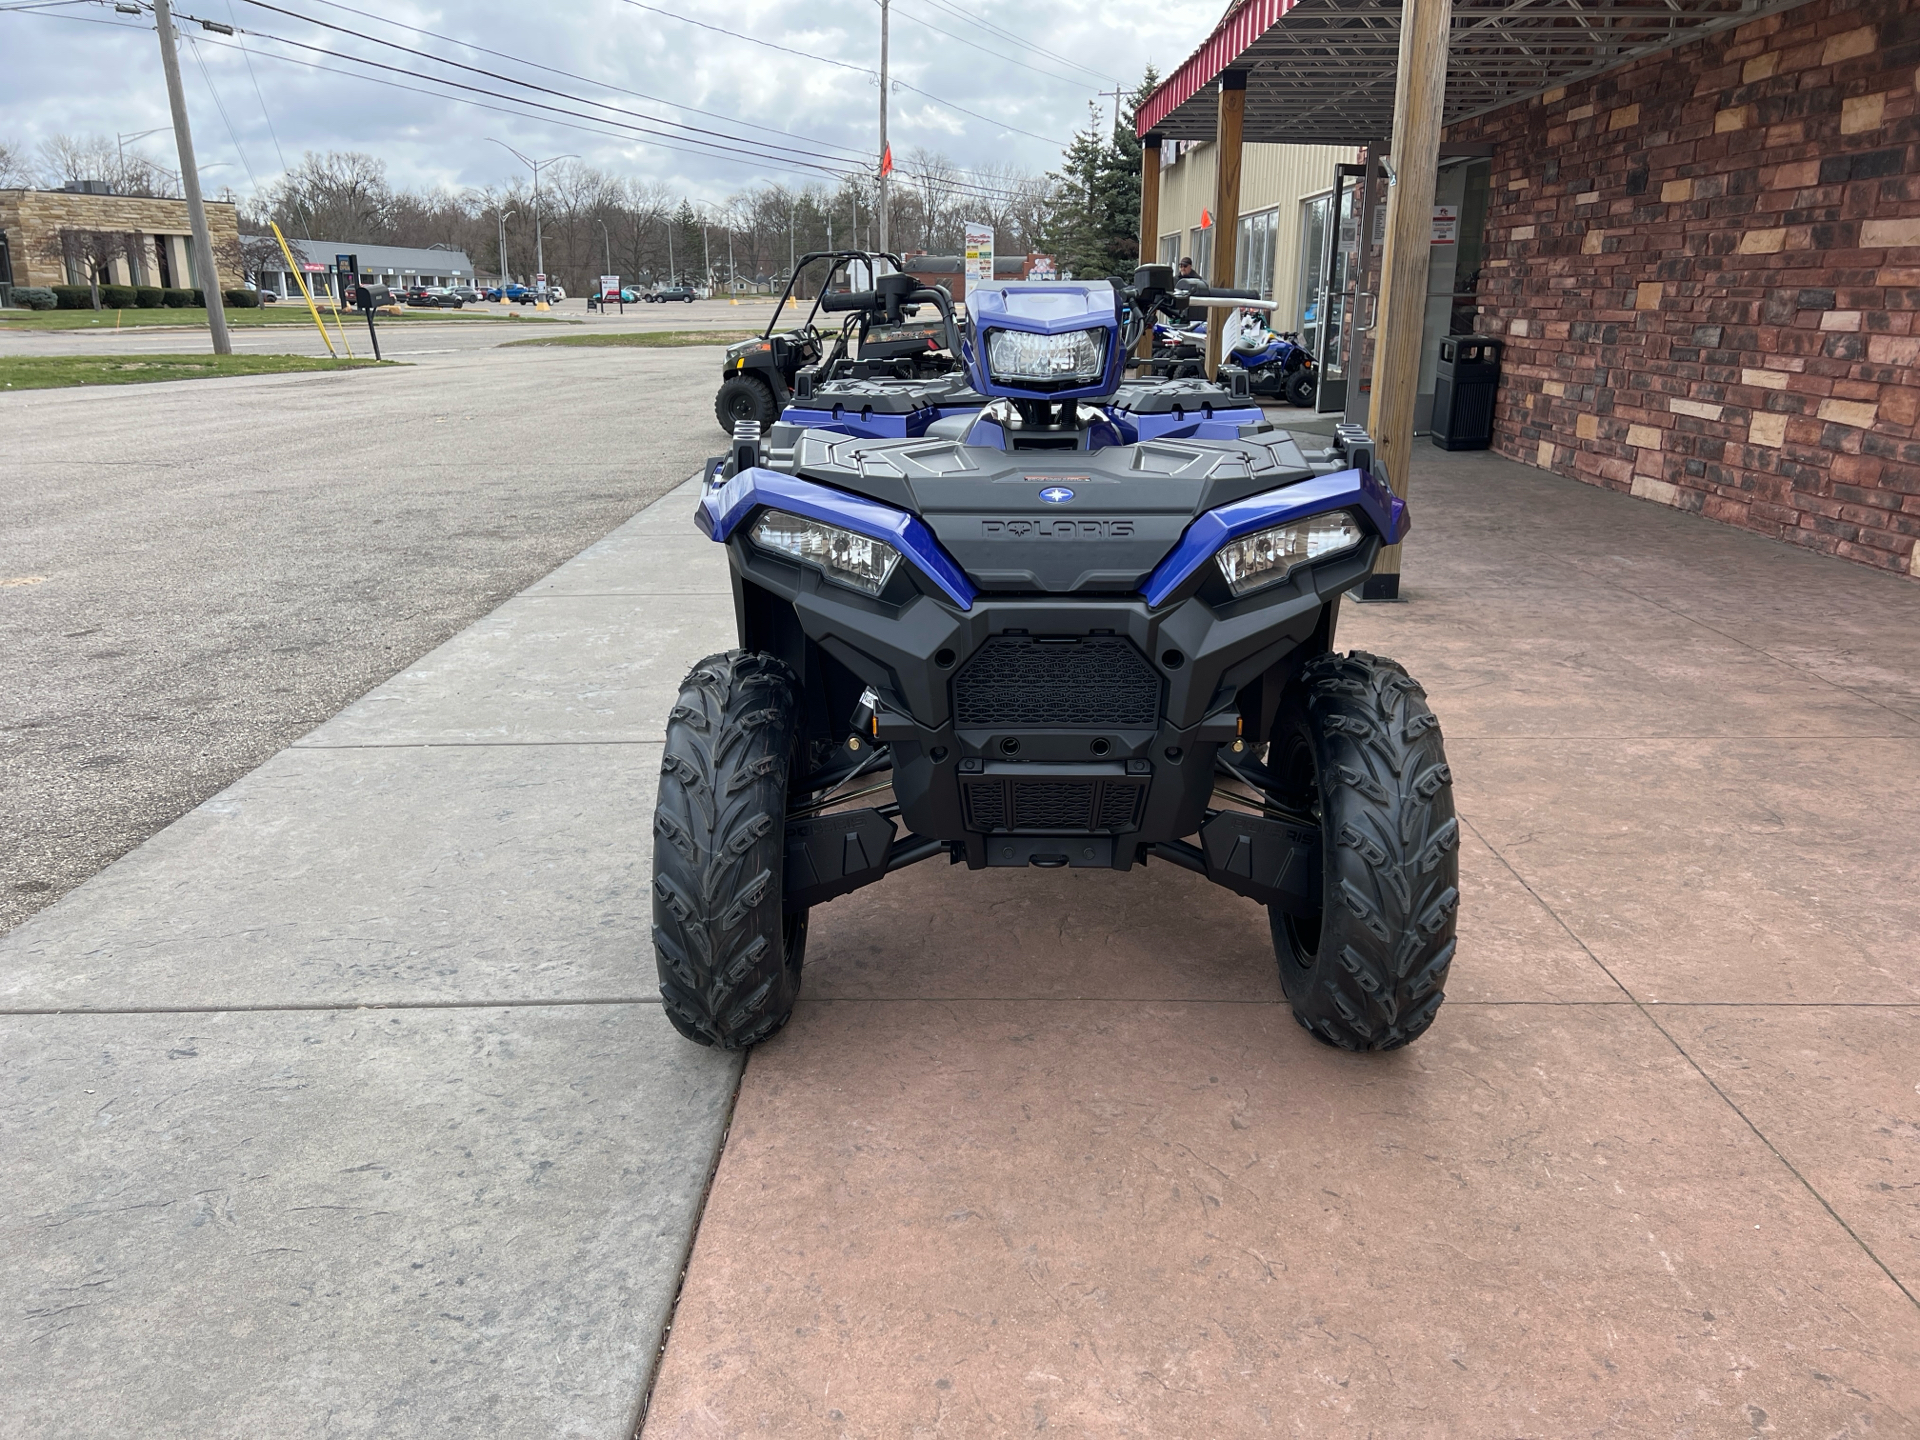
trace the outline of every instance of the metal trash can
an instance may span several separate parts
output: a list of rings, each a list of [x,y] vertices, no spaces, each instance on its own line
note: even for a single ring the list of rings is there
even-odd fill
[[[1430,438],[1436,446],[1449,451],[1487,449],[1491,444],[1494,411],[1504,341],[1484,335],[1448,336],[1441,341]]]

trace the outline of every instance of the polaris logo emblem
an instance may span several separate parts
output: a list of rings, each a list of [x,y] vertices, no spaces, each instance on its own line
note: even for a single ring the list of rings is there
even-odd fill
[[[998,538],[1010,537],[1111,539],[1132,537],[1135,523],[1132,519],[1043,519],[1039,520],[1017,519],[997,520],[982,520],[982,534],[987,537]]]
[[[1039,497],[1043,502],[1051,504],[1063,504],[1073,500],[1075,492],[1071,489],[1058,486],[1051,486],[1038,492]]]

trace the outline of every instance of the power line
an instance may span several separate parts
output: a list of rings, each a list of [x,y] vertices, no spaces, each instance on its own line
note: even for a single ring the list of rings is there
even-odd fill
[[[244,2],[259,8],[390,49],[538,93],[550,95],[578,104],[583,104],[654,124],[662,124],[701,135],[710,135],[725,141],[743,141],[745,137],[728,135],[702,127],[642,114],[605,102],[593,100],[529,81],[437,55],[427,51],[378,39],[355,30],[311,17],[262,0],[244,0]],[[380,62],[312,46],[259,31],[252,31],[264,38],[286,44],[307,48],[374,66],[380,66]],[[795,146],[770,145],[765,142],[748,142],[759,145],[761,150],[784,150],[800,156],[814,153]],[[435,83],[458,86],[459,82],[421,77],[435,79]],[[537,105],[538,102],[514,99],[519,103]],[[389,66],[381,66],[402,73],[413,73]],[[481,91],[501,98],[497,92]],[[651,134],[662,133],[657,131],[644,131]],[[698,141],[702,144],[714,143],[710,141]]]
[[[911,22],[976,50],[997,60],[1023,68],[1036,74],[1082,90],[1090,88],[1084,81],[1076,80],[1053,71],[1045,70],[990,49],[953,32],[945,29],[902,9],[900,15]]]
[[[765,163],[774,163],[793,168],[815,169],[834,174],[844,173],[829,166],[815,161],[768,155],[766,146],[756,150],[743,149],[733,145],[721,144],[720,140],[735,140],[741,137],[721,136],[715,140],[704,140],[693,136],[671,135],[646,125],[639,125],[599,116],[591,116],[539,101],[508,94],[444,77],[416,74],[412,71],[349,53],[326,48],[256,30],[242,31],[265,40],[394,74],[406,75],[435,85],[507,101],[516,105],[592,121],[603,126],[610,126],[644,135],[667,138],[705,147],[702,151],[692,151],[687,153],[705,153],[709,150],[747,156]],[[633,114],[617,107],[598,102],[586,100],[544,87],[515,81],[508,77],[500,77],[507,83],[602,109],[612,110],[617,114]],[[432,60],[440,59],[424,52],[412,51],[405,47],[391,47]],[[462,65],[458,62],[440,61],[456,68],[471,70],[477,68]],[[652,121],[653,117],[637,115],[638,119]],[[262,0],[248,0],[248,3],[260,4]],[[680,128],[699,130],[698,127],[681,126]],[[198,17],[185,16],[183,18],[198,20]],[[718,135],[718,132],[698,132]],[[270,10],[278,7],[264,6]],[[770,147],[777,149],[790,147]]]
[[[670,12],[637,0],[624,0],[629,5],[711,31],[818,63],[878,78],[877,72],[862,66],[809,54],[772,42]],[[919,95],[938,105],[1008,131],[1064,148],[1065,144],[1056,138],[1042,135],[1012,125],[1003,120],[970,110],[903,81],[895,80],[894,84],[900,88]]]
[[[1025,48],[1034,48],[1030,40],[992,22],[968,13],[945,0],[924,0],[924,2],[991,35]],[[1065,56],[1050,56],[1060,63],[1103,80],[1118,81],[1116,77],[1080,64]]]
[[[659,104],[742,128],[755,130],[831,149],[844,151],[866,162],[868,153],[855,148],[699,108],[646,92],[642,92],[515,56],[448,35],[357,9],[334,0],[309,0],[315,3],[422,35],[534,69]]]

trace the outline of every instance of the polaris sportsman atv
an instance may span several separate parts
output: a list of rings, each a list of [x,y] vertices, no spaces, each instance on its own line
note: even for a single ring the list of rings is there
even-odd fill
[[[1351,1050],[1389,1050],[1417,1038],[1434,1020],[1454,950],[1458,832],[1439,726],[1419,685],[1391,660],[1333,649],[1339,601],[1408,530],[1406,506],[1372,474],[1372,442],[1355,426],[1324,444],[1233,415],[1232,395],[1199,381],[1130,387],[1122,386],[1124,356],[1172,289],[1165,267],[1142,267],[1126,290],[1101,281],[975,285],[962,353],[985,408],[882,440],[809,427],[782,436],[781,469],[750,424],[706,474],[695,522],[729,552],[740,646],[693,667],[668,718],[655,828],[653,934],[665,1012],[687,1038],[727,1048],[749,1047],[785,1024],[799,990],[810,909],[929,858],[967,866],[1131,868],[1154,859],[1188,869],[1267,907],[1283,990],[1298,1021],[1323,1042]],[[1185,387],[1186,414],[1155,410],[1149,391]]]
[[[958,338],[948,292],[921,288],[911,275],[876,273],[881,262],[901,268],[899,256],[857,251],[810,252],[799,260],[761,337],[729,347],[723,360],[723,377],[714,408],[718,422],[729,435],[741,420],[769,426],[794,395],[802,373],[811,370],[817,378],[926,378],[955,375],[959,366],[954,354]],[[801,274],[822,260],[827,263],[826,276],[803,324],[776,335],[773,330]],[[837,332],[823,333],[815,324],[822,312],[847,315]],[[858,267],[866,268],[867,290],[834,290],[836,281],[850,281]],[[937,322],[921,321],[916,308],[923,303],[940,307]]]
[[[1285,399],[1297,408],[1312,405],[1317,392],[1318,368],[1316,359],[1300,342],[1296,332],[1275,332],[1263,324],[1242,334],[1222,361],[1223,368],[1230,365],[1246,371],[1250,392],[1256,396]]]

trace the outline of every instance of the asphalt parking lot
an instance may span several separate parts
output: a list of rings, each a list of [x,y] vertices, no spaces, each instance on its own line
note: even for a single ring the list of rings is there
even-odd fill
[[[680,482],[719,441],[710,413],[715,354],[709,350],[497,348],[508,326],[426,322],[393,329],[426,353],[404,370],[36,392],[0,397],[9,476],[0,497],[0,932],[15,925]],[[102,336],[0,335],[4,345],[82,348]],[[245,347],[289,349],[287,332],[240,332]],[[110,342],[179,350],[187,337],[172,332]]]

